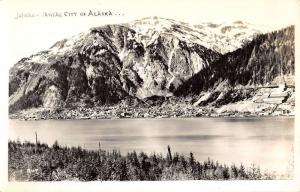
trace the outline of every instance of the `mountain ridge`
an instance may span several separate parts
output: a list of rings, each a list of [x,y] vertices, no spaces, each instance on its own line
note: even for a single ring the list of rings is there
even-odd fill
[[[74,106],[92,106],[113,105],[126,100],[130,103],[144,103],[144,98],[150,98],[154,96],[163,97],[178,97],[191,94],[195,97],[202,92],[202,88],[194,89],[196,84],[205,84],[210,87],[217,82],[226,86],[230,84],[223,81],[213,81],[205,79],[195,80],[199,74],[212,70],[217,76],[228,75],[226,71],[237,71],[233,68],[225,68],[234,60],[242,60],[245,56],[249,61],[250,45],[257,43],[263,35],[244,37],[244,41],[239,43],[241,47],[231,52],[232,47],[229,47],[225,55],[201,45],[207,43],[204,38],[203,43],[199,42],[200,37],[195,37],[196,32],[185,23],[167,20],[157,30],[157,23],[166,20],[149,18],[127,24],[116,25],[108,25],[91,28],[88,33],[81,33],[70,39],[65,39],[57,42],[48,50],[42,51],[27,58],[23,58],[10,69],[9,92],[9,105],[10,113],[37,107],[50,108],[66,108]],[[289,75],[294,76],[294,56],[293,33],[285,34],[278,32],[269,33],[277,37],[269,40],[268,46],[279,47],[285,47],[285,51],[276,55],[274,49],[272,53],[278,60],[279,56],[286,57],[284,62],[289,62],[285,69],[290,71]],[[254,51],[257,55],[264,55],[270,49],[266,47],[264,52]],[[288,42],[285,46],[270,41],[276,41],[278,35],[281,43]],[[257,60],[252,66],[261,66],[261,61]],[[282,75],[276,71],[271,78]],[[235,25],[245,25],[241,21]],[[250,54],[250,58],[260,58]],[[149,27],[149,21],[155,23]],[[290,27],[290,32],[295,29]],[[235,45],[234,34],[232,37]],[[217,24],[211,28],[217,28]],[[255,38],[249,42],[249,38]],[[245,82],[240,85],[245,86]],[[260,50],[259,46],[256,50]],[[228,28],[226,30],[233,30]]]

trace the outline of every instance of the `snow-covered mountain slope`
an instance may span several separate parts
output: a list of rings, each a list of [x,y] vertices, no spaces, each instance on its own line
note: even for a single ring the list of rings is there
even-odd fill
[[[163,34],[171,34],[177,37],[177,38],[186,42],[189,44],[196,43],[220,53],[224,54],[235,50],[241,47],[246,42],[250,41],[258,34],[266,33],[275,30],[275,28],[267,26],[258,25],[254,25],[246,22],[238,21],[231,23],[202,23],[195,25],[191,25],[187,23],[177,21],[170,19],[161,18],[157,17],[150,17],[139,20],[137,20],[128,24],[127,25],[141,35],[139,37],[141,42],[145,45],[150,44],[156,39],[158,35]]]
[[[128,23],[120,24],[134,30],[134,35],[126,37],[134,39],[136,42],[141,43],[146,47],[156,42],[159,37],[163,35],[168,36],[172,36],[184,42],[189,45],[198,44],[219,53],[224,54],[231,52],[239,48],[244,44],[252,40],[256,35],[269,32],[277,29],[268,26],[256,25],[239,21],[231,23],[221,23],[219,24],[206,22],[195,25],[191,25],[187,23],[165,18],[155,17],[148,17]],[[79,46],[80,42],[84,40],[89,33],[88,29],[86,32],[78,34],[55,43],[52,47],[47,50],[42,51],[27,58],[22,58],[24,60],[41,63],[49,63],[49,55],[55,57],[70,52],[74,51],[74,48]],[[124,53],[120,52],[120,57],[122,57]],[[24,65],[19,67],[25,67]]]

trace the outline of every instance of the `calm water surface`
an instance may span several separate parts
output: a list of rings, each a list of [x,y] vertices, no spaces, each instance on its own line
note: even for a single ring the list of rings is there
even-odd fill
[[[248,165],[254,163],[260,166],[264,170],[275,171],[279,173],[285,173],[292,159],[294,124],[294,118],[253,118],[249,119],[215,118],[194,118],[190,119],[139,119],[95,120],[52,120],[30,121],[9,120],[9,138],[13,140],[19,139],[21,141],[35,141],[35,131],[37,132],[39,141],[52,145],[56,139],[61,145],[70,146],[81,146],[88,149],[98,149],[98,143],[101,142],[101,148],[106,150],[119,149],[123,155],[127,152],[135,150],[150,153],[156,152],[165,155],[167,150],[167,145],[170,145],[172,151],[187,155],[192,151],[196,159],[201,161],[205,160],[209,157],[222,163],[233,163],[238,164],[242,163]]]

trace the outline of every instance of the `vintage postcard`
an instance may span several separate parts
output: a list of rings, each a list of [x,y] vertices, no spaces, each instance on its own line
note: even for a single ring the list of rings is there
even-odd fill
[[[7,110],[3,150],[5,166],[1,191],[53,191],[70,189],[77,191],[91,189],[135,191],[139,185],[146,191],[155,186],[158,190],[194,190],[201,189],[209,191],[297,191],[297,162],[299,153],[296,124],[296,72],[298,37],[297,29],[300,1],[244,0],[198,0],[183,1],[175,0],[158,1],[118,0],[52,1],[18,1],[0,0],[6,34],[2,35],[5,49],[5,59],[1,62],[5,67],[6,88],[8,92],[5,96],[6,105],[1,108]]]

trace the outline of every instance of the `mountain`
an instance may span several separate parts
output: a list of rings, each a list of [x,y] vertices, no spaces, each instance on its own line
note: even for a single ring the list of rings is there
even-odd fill
[[[269,33],[265,35],[256,35],[267,31],[266,27],[258,27],[238,21],[231,24],[218,24],[206,23],[193,26],[182,22],[155,17],[151,17],[120,25],[108,25],[92,28],[86,32],[57,42],[49,49],[20,60],[9,70],[9,109],[11,113],[24,109],[39,107],[48,108],[65,108],[75,106],[94,106],[111,105],[125,101],[137,103],[147,101],[147,98],[176,96],[181,97],[191,94],[196,96],[205,90],[227,82],[232,86],[239,85],[244,86],[249,85],[270,83],[281,74],[294,76],[294,65],[293,38],[292,34],[294,29],[290,28],[277,32]],[[273,67],[274,56],[277,64],[280,60],[283,71],[279,74],[277,67]],[[263,74],[265,70],[270,70],[267,76]],[[262,65],[266,62],[266,68]]]
[[[281,84],[285,84],[294,85],[295,63],[295,48],[294,44],[295,32],[294,26],[291,26],[284,29],[270,33],[258,35],[253,41],[234,51],[221,56],[219,60],[210,64],[210,66],[196,74],[191,78],[183,83],[176,91],[176,95],[198,94],[203,91],[213,88],[217,88],[221,83],[224,87],[225,84],[227,88],[257,86],[267,86],[270,84],[276,85]]]
[[[284,29],[270,33],[258,35],[254,40],[250,42],[243,47],[221,56],[218,60],[183,83],[174,93],[178,97],[197,96],[199,100],[193,104],[205,106],[209,104],[217,108],[228,104],[241,102],[239,106],[234,106],[241,110],[241,104],[245,104],[243,101],[251,101],[251,107],[257,103],[257,108],[251,110],[255,111],[267,104],[278,104],[286,102],[289,105],[294,105],[294,89],[269,89],[272,87],[276,87],[276,85],[283,85],[294,88],[295,84],[294,78],[295,72],[295,44],[294,46],[295,30],[293,25]],[[246,103],[246,110],[249,110],[249,103]]]
[[[190,24],[170,19],[155,17],[148,17],[146,18],[129,23],[127,26],[133,29],[138,33],[142,35],[140,37],[143,44],[151,43],[159,34],[171,34],[175,36],[179,39],[188,43],[189,44],[196,43],[201,45],[214,51],[219,53],[224,54],[231,52],[239,48],[244,44],[252,40],[256,35],[273,31],[275,28],[265,26],[261,25],[255,25],[248,23],[240,21],[236,21],[232,23],[212,23],[208,22],[195,25],[190,25]]]

